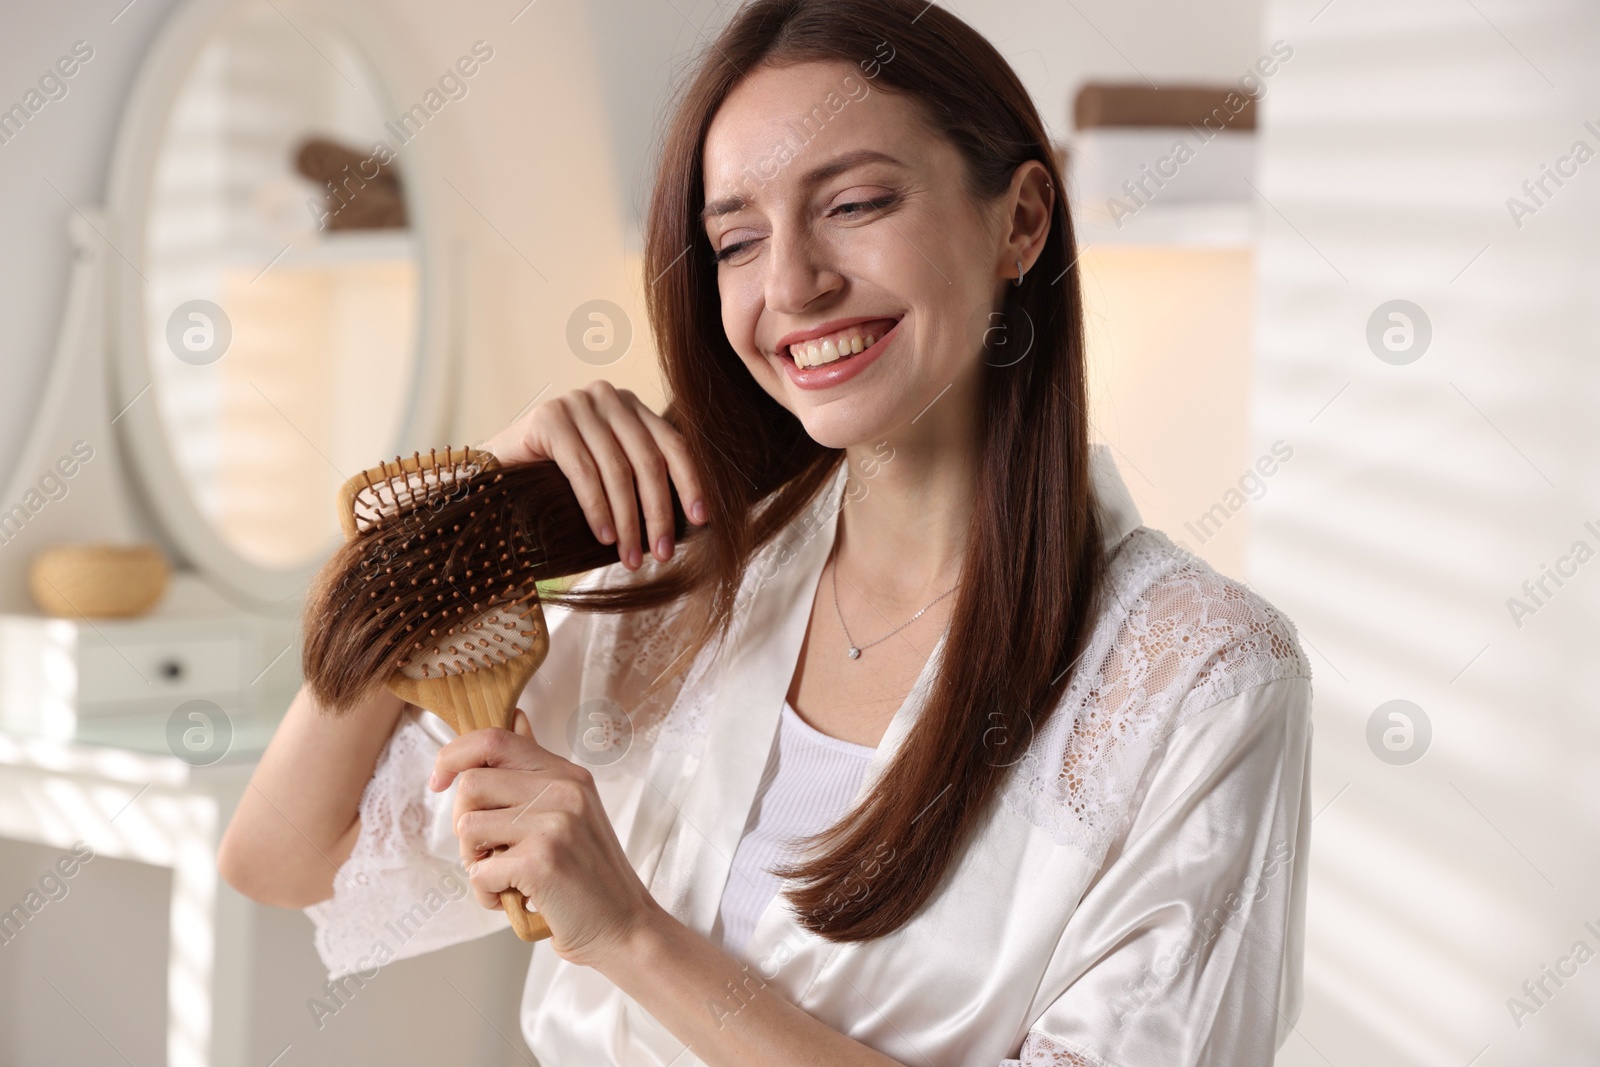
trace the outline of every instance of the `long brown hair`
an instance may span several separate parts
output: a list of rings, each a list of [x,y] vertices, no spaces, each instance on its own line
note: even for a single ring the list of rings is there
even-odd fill
[[[920,0],[756,0],[737,11],[688,83],[665,134],[648,222],[644,261],[648,307],[670,393],[669,419],[683,432],[706,484],[711,520],[693,553],[697,580],[712,583],[712,624],[727,625],[749,557],[796,516],[836,469],[842,453],[809,439],[799,420],[759,388],[722,330],[715,264],[698,216],[705,199],[701,157],[711,120],[736,84],[757,66],[843,60],[871,77],[874,87],[919,101],[925,116],[962,153],[968,194],[985,204],[1007,192],[1017,167],[1030,159],[1044,164],[1056,192],[1048,240],[1020,287],[1008,287],[1004,321],[1031,328],[1034,340],[1025,358],[983,369],[982,458],[972,525],[939,673],[915,727],[862,804],[812,841],[825,851],[783,873],[796,881],[787,896],[807,928],[836,942],[881,938],[906,924],[939,885],[1007,774],[1062,696],[1093,619],[1104,555],[1091,486],[1082,312],[1073,232],[1048,134],[1022,83],[994,47],[957,16]]]
[[[863,941],[892,933],[912,918],[940,884],[1014,765],[1061,698],[1094,616],[1104,554],[1089,476],[1083,329],[1075,244],[1061,180],[1044,126],[1014,70],[982,36],[949,12],[918,0],[756,0],[737,11],[687,83],[665,132],[649,215],[644,260],[648,310],[670,395],[666,416],[683,434],[703,481],[710,519],[654,577],[600,593],[550,596],[581,610],[628,611],[690,595],[703,606],[693,648],[727,632],[752,555],[788,525],[836,472],[844,453],[821,445],[750,376],[723,332],[713,251],[698,218],[705,199],[701,159],[708,125],[734,86],[757,66],[819,61],[857,64],[878,88],[918,101],[927,120],[961,152],[968,195],[985,204],[1007,192],[1017,166],[1034,159],[1046,168],[1056,191],[1048,239],[1020,287],[1007,287],[1003,321],[1032,330],[1026,356],[986,365],[981,381],[981,462],[972,523],[940,669],[916,725],[861,805],[812,840],[818,851],[783,874],[796,882],[787,895],[806,927],[833,941]]]

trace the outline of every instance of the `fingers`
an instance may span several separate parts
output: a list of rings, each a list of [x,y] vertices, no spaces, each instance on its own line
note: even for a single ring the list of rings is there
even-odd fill
[[[567,477],[593,534],[602,543],[617,545],[619,559],[630,571],[642,565],[644,550],[663,562],[673,555],[675,530],[671,493],[674,485],[686,516],[698,526],[709,520],[704,490],[682,434],[628,390],[619,390],[603,379],[540,406],[485,445],[505,463],[552,459]],[[643,530],[638,518],[643,507]]]
[[[512,880],[517,870],[517,860],[503,850],[499,852],[486,854],[474,860],[466,858],[469,884],[479,905],[489,909],[503,909],[500,892],[513,886]]]
[[[493,767],[538,771],[574,765],[543,748],[532,736],[521,736],[510,731],[491,728],[471,731],[454,739],[440,749],[429,784],[435,792],[446,789],[458,774],[470,768]]]
[[[505,843],[501,841],[490,842],[486,837],[481,842],[464,832],[460,824],[463,817],[473,811],[511,810],[513,822],[534,806],[570,803],[556,784],[559,780],[537,772],[496,768],[473,768],[461,773],[456,782],[453,823],[458,836],[466,843],[487,845]]]
[[[525,898],[534,899],[536,888],[545,884],[553,873],[564,872],[570,875],[574,869],[574,845],[589,838],[583,828],[585,816],[564,810],[533,811],[524,821],[528,826],[513,833],[507,831],[510,817],[504,810],[497,812],[478,812],[489,847],[475,851],[472,839],[463,839],[462,854],[469,881],[480,903],[486,907],[499,907],[498,894],[507,889],[517,889]]]
[[[552,458],[543,448],[532,416],[521,418],[484,442],[483,448],[492,454],[503,464],[517,464]]]
[[[472,802],[457,798],[453,828],[459,841],[463,861],[469,863],[478,855],[502,847],[513,847],[528,838],[537,836],[539,826],[549,821],[552,815],[579,817],[592,805],[585,790],[574,782],[561,779],[548,779],[536,782],[506,783],[487,783],[482,788],[495,795],[495,800]],[[538,786],[530,793],[525,791],[531,786]]]
[[[608,490],[599,460],[594,453],[597,438],[610,438],[610,432],[603,429],[586,396],[580,392],[560,397],[549,412],[544,432],[549,458],[555,461],[567,478],[596,539],[604,544],[617,543],[622,551],[608,496]],[[608,449],[604,443],[597,445],[613,457],[613,463],[620,452],[612,438]],[[586,424],[590,433],[583,432]]]
[[[634,459],[626,452],[618,434],[629,434],[628,428],[610,421],[617,416],[617,408],[604,399],[598,400],[585,389],[572,394],[568,410],[598,473],[606,501],[605,510],[615,533],[619,559],[630,571],[642,565],[641,535],[636,500]],[[590,387],[603,395],[611,386],[595,383]],[[599,404],[606,404],[603,414]]]
[[[514,854],[509,850],[500,850],[468,864],[469,883],[479,904],[486,908],[503,910],[500,893],[507,889],[516,889],[529,899],[528,857]]]
[[[697,525],[703,525],[709,517],[703,488],[683,435],[665,419],[651,410],[631,394],[626,394],[632,399],[641,420],[665,458],[672,481],[676,485],[679,498],[690,521]]]
[[[596,398],[596,405],[622,446],[631,465],[638,494],[646,519],[645,546],[657,559],[663,562],[671,558],[674,540],[674,522],[668,462],[654,434],[643,420],[641,413],[649,411],[631,392],[614,390],[607,387]],[[635,541],[622,542],[631,546]]]

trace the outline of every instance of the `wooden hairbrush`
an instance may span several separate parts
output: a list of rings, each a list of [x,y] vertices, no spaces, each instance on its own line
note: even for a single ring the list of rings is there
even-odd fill
[[[482,728],[512,729],[518,698],[549,652],[549,638],[532,569],[539,556],[507,527],[508,508],[497,476],[484,477],[501,466],[491,453],[469,448],[448,449],[382,463],[349,479],[339,491],[339,517],[348,542],[382,530],[389,547],[361,561],[360,576],[343,594],[371,599],[375,613],[404,611],[417,618],[386,638],[401,653],[400,666],[386,680],[387,688],[406,701],[435,713],[459,735]],[[551,936],[550,927],[515,888],[500,893],[501,903],[519,938],[530,943]],[[442,529],[435,518],[440,502],[465,497],[482,503],[466,526]],[[399,550],[395,551],[396,524],[405,524]]]

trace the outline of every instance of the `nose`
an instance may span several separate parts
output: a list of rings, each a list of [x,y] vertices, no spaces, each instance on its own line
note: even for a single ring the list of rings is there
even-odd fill
[[[774,312],[786,315],[800,315],[844,288],[844,278],[826,259],[823,248],[806,231],[777,227],[768,239],[767,272],[764,282],[765,307]]]

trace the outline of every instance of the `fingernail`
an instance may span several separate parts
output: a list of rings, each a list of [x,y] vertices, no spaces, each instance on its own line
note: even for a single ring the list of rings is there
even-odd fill
[[[603,524],[600,529],[599,536],[601,543],[609,544],[614,542],[616,536],[612,527],[608,524]]]
[[[690,511],[690,515],[693,521],[698,524],[702,524],[707,521],[708,513],[705,503],[701,500],[695,500],[691,506]]]
[[[429,785],[430,790],[434,791],[438,791],[439,787],[438,781],[439,777],[437,771],[430,774]]]
[[[671,557],[673,549],[673,544],[670,535],[662,535],[658,540],[656,548],[656,554],[660,559],[665,560]]]
[[[638,569],[642,564],[642,552],[638,547],[633,547],[628,550],[627,557],[627,564],[630,569]]]

